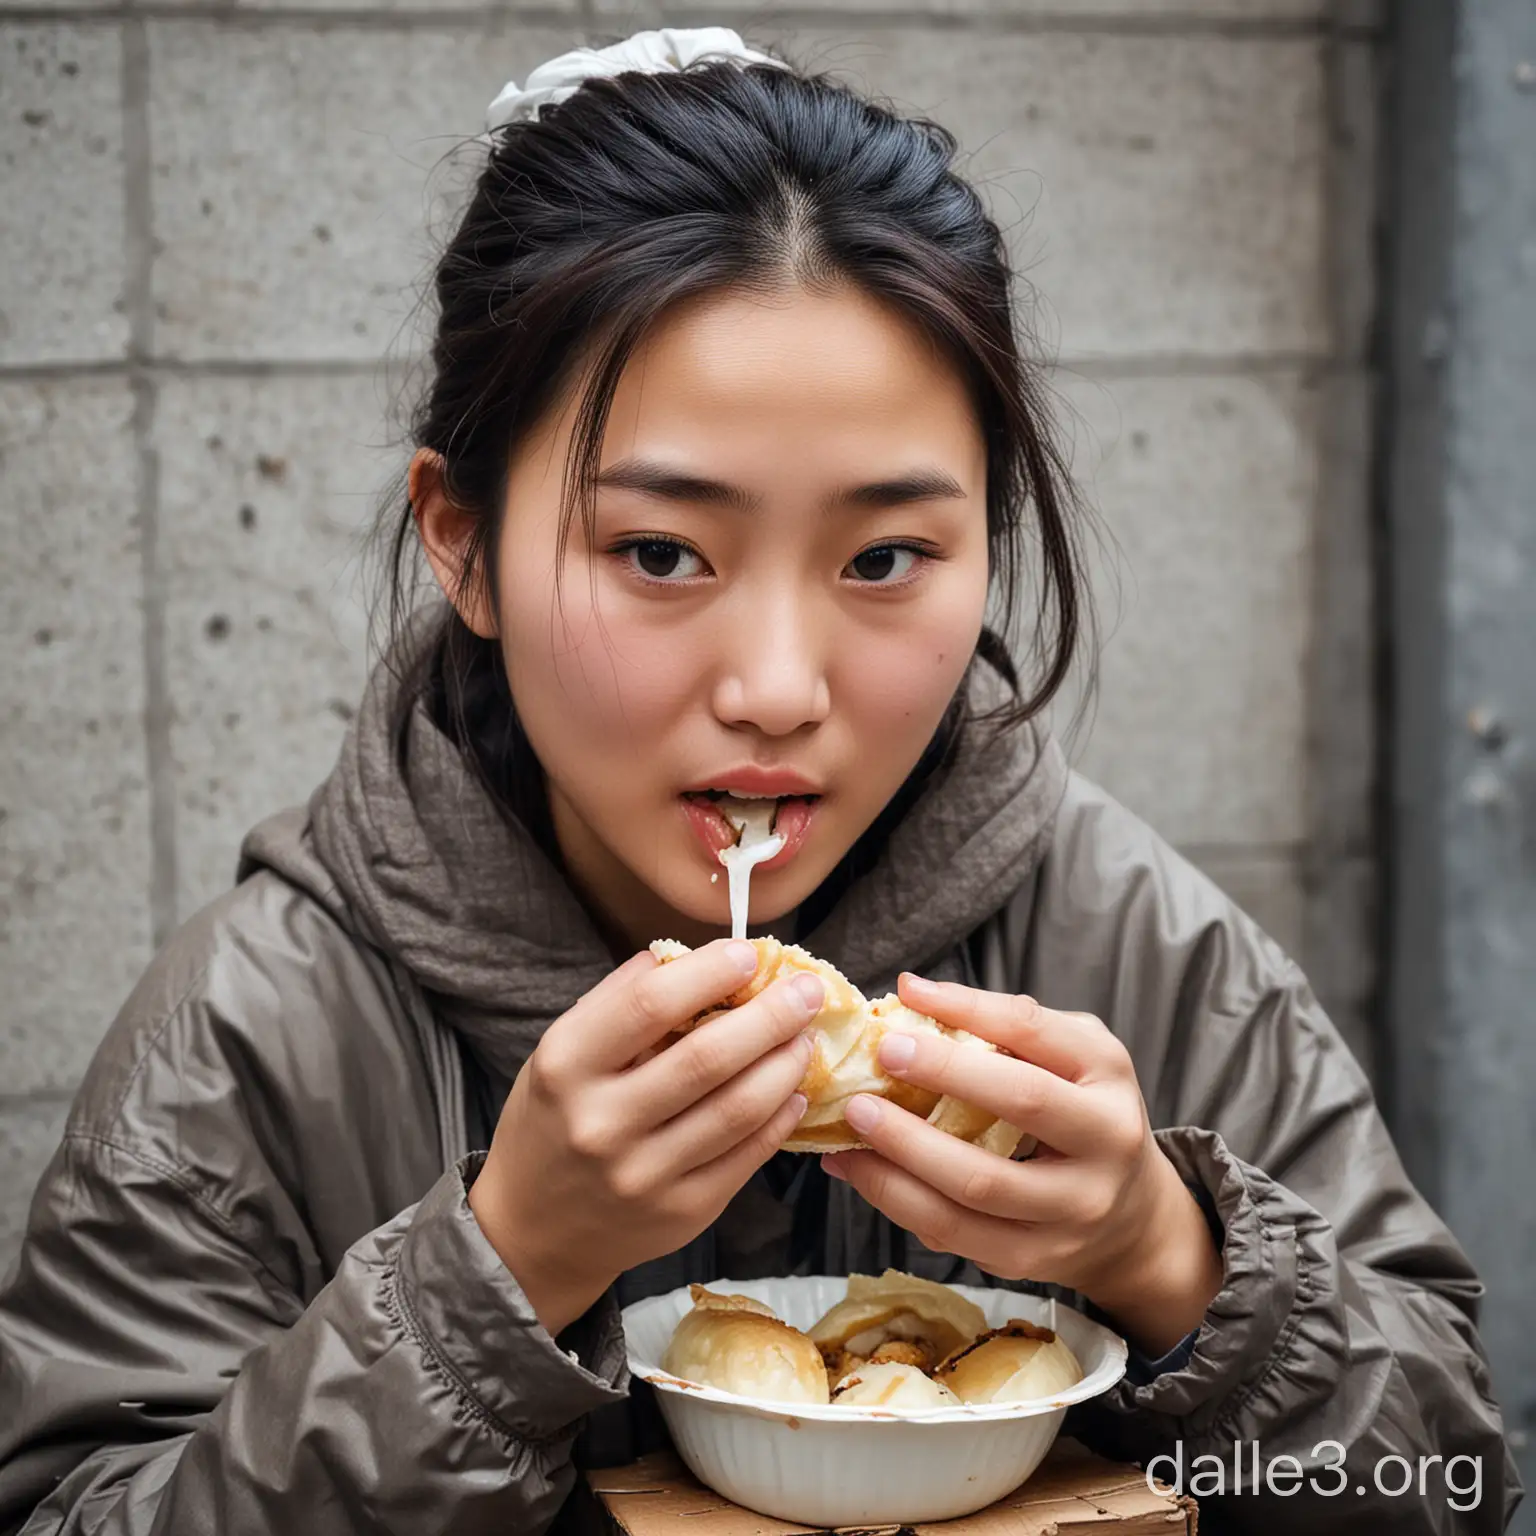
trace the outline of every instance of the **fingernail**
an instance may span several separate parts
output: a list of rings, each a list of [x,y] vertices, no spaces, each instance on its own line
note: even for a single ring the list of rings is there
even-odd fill
[[[804,1115],[808,1107],[808,1100],[806,1096],[797,1092],[792,1094],[787,1102],[794,1106],[794,1112],[797,1123]]]
[[[868,1095],[859,1094],[850,1099],[845,1109],[845,1118],[852,1129],[861,1133],[872,1129],[878,1122],[881,1117],[881,1111],[877,1100]]]
[[[801,972],[793,978],[792,985],[809,1011],[819,1010],[823,999],[823,985],[819,977]]]
[[[816,1050],[816,1042],[811,1032],[807,1030],[801,1032],[797,1037],[795,1043],[795,1052],[798,1058],[804,1063],[808,1063]]]
[[[939,984],[935,982],[910,972],[902,972],[898,979],[898,986],[904,981],[906,985],[906,990],[918,995],[936,995],[940,989]]]
[[[748,976],[755,971],[757,963],[757,951],[752,944],[744,940],[733,940],[726,947],[726,957],[733,966]]]
[[[903,1033],[890,1033],[882,1039],[878,1054],[880,1064],[889,1071],[900,1072],[909,1067],[914,1059],[917,1047],[915,1039],[910,1035]]]
[[[821,1165],[824,1171],[831,1177],[846,1182],[846,1174],[838,1162],[835,1154],[823,1154],[821,1158]]]

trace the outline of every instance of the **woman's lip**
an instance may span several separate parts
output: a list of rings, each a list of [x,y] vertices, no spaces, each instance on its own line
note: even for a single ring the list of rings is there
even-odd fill
[[[689,828],[703,846],[709,859],[719,867],[715,855],[720,849],[733,845],[736,834],[719,812],[709,807],[709,803],[699,796],[686,792],[678,798]]]
[[[722,849],[735,843],[737,834],[720,812],[696,792],[684,792],[679,798],[684,816],[692,832],[702,845],[711,864],[723,870],[716,855]],[[768,872],[781,867],[791,859],[806,840],[810,826],[824,798],[789,797],[787,803],[780,808],[774,830],[784,835],[784,846],[770,858],[754,866],[754,872]]]
[[[770,872],[781,867],[794,857],[807,840],[810,827],[823,803],[824,795],[813,798],[791,797],[780,809],[775,825],[775,832],[784,835],[785,845],[776,854],[754,867],[759,872]]]
[[[822,792],[814,781],[791,769],[767,769],[753,765],[746,765],[733,769],[723,770],[718,777],[701,781],[685,789],[684,793],[701,793],[714,789],[724,790],[745,798],[757,796],[816,796]]]

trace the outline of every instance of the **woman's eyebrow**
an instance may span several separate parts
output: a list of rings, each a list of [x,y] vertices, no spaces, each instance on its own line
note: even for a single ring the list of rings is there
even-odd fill
[[[715,505],[745,512],[756,511],[761,499],[739,486],[674,470],[651,459],[627,458],[615,462],[597,475],[595,485],[632,490],[664,500]],[[926,467],[897,476],[834,492],[826,499],[825,508],[850,507],[874,508],[940,498],[963,498],[967,494],[955,478],[937,467]]]

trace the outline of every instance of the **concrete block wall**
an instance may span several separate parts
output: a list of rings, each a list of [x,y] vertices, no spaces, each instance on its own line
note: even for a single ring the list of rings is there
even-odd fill
[[[0,494],[5,672],[0,678],[0,1268],[15,1251],[30,1194],[91,1051],[159,939],[229,882],[240,833],[265,812],[303,798],[328,768],[364,675],[366,620],[358,554],[381,487],[403,461],[389,412],[396,380],[380,363],[417,345],[409,316],[460,174],[451,156],[500,84],[572,45],[656,24],[731,24],[953,126],[1035,289],[1077,467],[1118,544],[1118,598],[1108,565],[1100,706],[1080,761],[1208,869],[1302,959],[1363,1056],[1372,978],[1371,607],[1365,502],[1376,15],[1368,0],[860,0],[794,10],[723,0],[703,11],[618,0],[480,4],[475,0],[0,1],[0,158],[9,195],[0,237]]]

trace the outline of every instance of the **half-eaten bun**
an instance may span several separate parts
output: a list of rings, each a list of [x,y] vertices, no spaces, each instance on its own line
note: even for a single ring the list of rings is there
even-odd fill
[[[894,993],[871,1002],[833,966],[798,947],[767,936],[749,940],[759,951],[756,973],[717,1008],[702,1011],[682,1032],[743,1004],[784,975],[804,970],[820,977],[824,988],[823,1005],[809,1025],[816,1049],[799,1087],[809,1106],[783,1150],[818,1154],[866,1147],[846,1121],[843,1113],[851,1096],[860,1092],[883,1098],[923,1118],[937,1129],[1010,1158],[1022,1139],[1021,1130],[962,1100],[892,1079],[878,1066],[880,1040],[890,1031],[941,1036],[978,1050],[997,1051],[994,1044],[904,1006]],[[655,940],[648,947],[664,963],[689,952],[689,947],[674,940]]]

